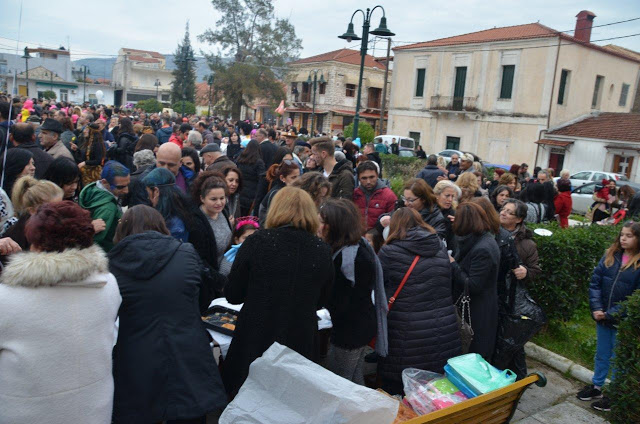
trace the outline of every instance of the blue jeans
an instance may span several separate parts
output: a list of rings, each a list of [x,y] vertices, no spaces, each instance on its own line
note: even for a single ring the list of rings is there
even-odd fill
[[[616,343],[617,330],[598,323],[596,327],[597,342],[596,349],[594,375],[592,381],[594,385],[602,387],[605,383],[611,364],[614,358],[614,350]],[[614,379],[615,369],[612,369],[611,381]]]

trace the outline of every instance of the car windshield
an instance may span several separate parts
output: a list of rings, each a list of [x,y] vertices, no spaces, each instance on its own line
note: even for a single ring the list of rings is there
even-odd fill
[[[413,157],[414,155],[412,151],[408,150],[402,150],[399,152],[399,156],[402,157]]]
[[[413,149],[414,148],[414,144],[413,140],[404,138],[403,137],[400,141],[400,145],[401,147]]]

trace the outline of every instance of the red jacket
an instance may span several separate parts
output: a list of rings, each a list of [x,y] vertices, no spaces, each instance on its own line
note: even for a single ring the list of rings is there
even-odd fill
[[[370,197],[368,203],[364,192],[360,186],[354,190],[353,200],[360,210],[365,220],[367,230],[373,228],[382,214],[393,212],[397,198],[397,197],[392,190],[384,185],[379,179],[378,184],[372,195]]]
[[[566,228],[569,226],[568,221],[568,217],[571,213],[572,209],[572,204],[571,193],[569,190],[564,192],[559,192],[554,201],[555,211],[559,218],[560,225],[562,228]]]
[[[181,138],[175,134],[172,134],[169,139],[169,142],[171,142],[178,145],[182,150],[183,147],[183,142]]]

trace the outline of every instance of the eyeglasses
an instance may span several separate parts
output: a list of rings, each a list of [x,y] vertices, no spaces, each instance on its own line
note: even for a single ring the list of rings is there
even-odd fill
[[[403,202],[411,204],[420,199],[417,198],[413,198],[411,199],[409,198],[404,197],[406,196],[401,196],[401,198]]]

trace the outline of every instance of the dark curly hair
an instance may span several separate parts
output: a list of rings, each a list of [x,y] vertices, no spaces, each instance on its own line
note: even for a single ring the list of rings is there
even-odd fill
[[[60,252],[70,248],[88,248],[93,244],[94,228],[92,224],[90,213],[71,201],[61,201],[42,205],[26,224],[25,235],[28,242],[39,249],[46,252]]]
[[[201,196],[206,195],[206,192],[213,188],[224,188],[226,194],[228,195],[228,187],[226,186],[225,175],[217,171],[202,171],[196,178],[192,183],[190,187],[190,192],[193,203],[198,206],[202,205]],[[207,180],[212,177],[217,177],[217,179],[221,179],[225,187],[211,187],[209,183],[204,191],[203,189]]]

